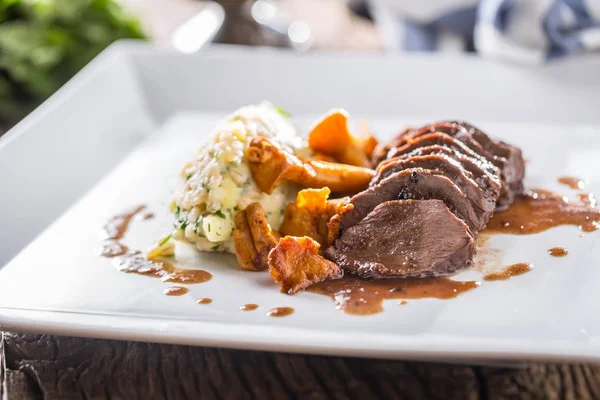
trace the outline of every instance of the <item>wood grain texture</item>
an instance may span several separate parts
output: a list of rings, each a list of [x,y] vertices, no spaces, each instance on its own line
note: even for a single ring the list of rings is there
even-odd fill
[[[600,399],[600,366],[580,364],[536,364],[520,369],[485,368],[457,365],[301,355],[105,340],[74,338],[32,334],[4,333],[0,345],[3,366],[0,370],[3,399],[244,399],[252,398],[263,399],[440,399]]]

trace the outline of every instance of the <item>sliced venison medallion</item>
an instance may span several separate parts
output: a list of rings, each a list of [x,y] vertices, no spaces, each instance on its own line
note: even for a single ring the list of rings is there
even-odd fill
[[[404,145],[412,142],[423,136],[435,131],[445,133],[464,143],[471,149],[487,159],[501,169],[501,177],[503,185],[502,192],[499,201],[499,207],[502,208],[512,203],[516,194],[521,193],[523,189],[522,181],[525,173],[524,162],[522,155],[521,150],[516,147],[497,140],[492,140],[489,136],[479,129],[468,123],[460,121],[441,121],[404,134],[396,139],[395,142]]]
[[[444,201],[450,210],[465,222],[474,234],[485,227],[488,221],[485,217],[476,212],[471,202],[455,183],[441,172],[416,168],[396,172],[376,185],[352,197],[350,201],[353,205],[353,209],[343,214],[341,218],[341,226],[343,231],[357,224],[379,204],[391,200],[428,199],[438,199]]]
[[[465,194],[472,204],[476,212],[480,213],[480,217],[489,221],[496,207],[497,196],[493,196],[483,191],[474,180],[472,174],[464,169],[459,162],[443,154],[432,154],[434,155],[416,156],[406,159],[395,159],[395,162],[386,163],[382,168],[378,168],[376,177],[371,181],[377,183],[397,172],[399,172],[407,169],[418,168],[439,172],[447,177]]]
[[[475,181],[487,196],[498,199],[501,187],[500,178],[500,173],[499,169],[487,161],[480,158],[476,159],[464,154],[458,150],[443,146],[437,145],[433,145],[418,148],[410,152],[391,159],[386,160],[379,164],[378,171],[386,166],[386,164],[391,163],[398,159],[408,159],[415,156],[422,156],[436,154],[442,154],[455,160],[461,163],[462,167],[467,171],[471,173]]]
[[[344,230],[333,246],[329,247],[326,252],[327,256],[348,272],[365,278],[422,277],[451,275],[470,265],[475,248],[474,240],[467,225],[450,211],[442,200],[393,200],[378,204],[367,216],[356,224]]]
[[[451,149],[459,151],[476,159],[485,161],[489,163],[491,161],[473,150],[457,138],[452,137],[445,133],[437,132],[435,133],[430,133],[420,136],[398,148],[390,152],[390,158],[395,157],[412,152],[421,147],[436,145],[447,147]],[[498,203],[502,206],[510,205],[514,199],[515,193],[515,189],[519,190],[519,184],[511,184],[502,173],[502,169],[500,168],[501,191]]]

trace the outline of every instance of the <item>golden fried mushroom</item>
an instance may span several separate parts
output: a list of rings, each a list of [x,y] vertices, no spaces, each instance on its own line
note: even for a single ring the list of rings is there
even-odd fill
[[[271,229],[269,225],[262,206],[256,202],[250,204],[246,209],[239,212],[235,217],[235,229],[233,233],[236,256],[242,269],[256,271],[264,270],[268,268],[268,257],[269,251],[277,245],[277,237]]]
[[[343,272],[338,265],[324,258],[318,254],[320,245],[312,239],[308,237],[299,237],[285,236],[280,240],[278,244],[269,254],[268,260],[269,266],[269,271],[275,282],[279,284],[281,293],[295,294],[313,284],[329,279],[335,279],[343,277]]]
[[[378,141],[371,135],[371,131],[363,123],[360,128],[365,137],[357,137],[352,135],[348,128],[348,116],[347,112],[341,109],[332,109],[317,122],[311,129],[308,137],[309,147],[313,150],[334,158],[339,163],[368,168],[371,166],[370,156]]]
[[[254,137],[246,153],[252,176],[259,189],[266,193],[271,194],[275,187],[283,180],[297,181],[304,172],[303,163],[295,156],[279,149],[263,137]]]
[[[304,189],[298,193],[295,203],[289,203],[285,208],[283,222],[280,228],[281,235],[298,236],[306,236],[310,237],[319,243],[324,244],[327,238],[327,224],[331,216],[327,211],[328,196],[332,192],[327,187],[320,189]]]
[[[304,189],[298,193],[295,203],[288,204],[285,210],[283,222],[280,228],[281,235],[298,236],[309,236],[320,244],[325,246],[330,243],[329,237],[337,237],[339,229],[339,225],[332,225],[335,232],[329,232],[330,219],[338,213],[343,211],[349,204],[349,197],[338,199],[328,200],[328,196],[332,192],[327,187],[320,189]]]
[[[333,192],[344,193],[356,193],[366,188],[375,173],[372,169],[342,164],[333,163],[322,161],[310,160],[303,162],[293,155],[279,149],[263,137],[257,137],[252,140],[246,154],[249,162],[252,175],[257,185],[263,192],[270,193],[282,180],[288,180],[309,188],[316,188],[329,187]]]

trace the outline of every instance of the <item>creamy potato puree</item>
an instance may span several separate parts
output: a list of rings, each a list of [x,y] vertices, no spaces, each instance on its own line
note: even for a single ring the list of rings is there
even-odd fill
[[[293,200],[298,190],[287,184],[280,185],[269,195],[260,191],[253,181],[244,153],[253,137],[262,136],[268,138],[273,144],[284,150],[302,157],[308,156],[310,152],[306,143],[299,135],[287,113],[269,103],[263,103],[259,105],[243,107],[224,119],[198,151],[194,159],[186,164],[181,173],[181,186],[174,196],[172,207],[175,217],[173,238],[193,244],[201,251],[226,251],[234,254],[233,235],[235,214],[253,202],[260,202],[263,207],[272,228],[277,229],[281,223],[286,203]]]

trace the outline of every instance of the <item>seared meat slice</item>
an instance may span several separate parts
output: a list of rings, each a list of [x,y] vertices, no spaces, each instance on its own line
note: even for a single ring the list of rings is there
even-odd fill
[[[432,132],[438,132],[445,133],[459,140],[475,152],[484,157],[489,161],[500,168],[503,187],[499,202],[501,208],[511,204],[514,199],[515,195],[521,192],[523,188],[522,181],[524,177],[524,163],[520,149],[502,142],[493,140],[480,130],[472,125],[465,122],[449,121],[443,121],[426,126],[401,135],[394,140],[393,142],[403,146],[419,139],[419,138]]]
[[[513,201],[515,196],[523,191],[523,181],[525,173],[525,165],[521,150],[515,147],[501,141],[493,140],[480,130],[472,125],[465,122],[453,122],[461,127],[478,142],[481,146],[499,159],[504,160],[501,167],[502,171],[502,177],[506,184],[507,189],[499,201],[500,208],[510,205]]]
[[[341,224],[343,231],[357,224],[378,205],[384,202],[392,200],[425,199],[438,199],[443,201],[454,214],[464,220],[474,234],[486,226],[488,219],[476,212],[471,202],[461,190],[447,177],[440,172],[416,168],[398,172],[386,178],[376,185],[352,197],[350,201],[355,208],[342,215]]]
[[[397,157],[383,161],[378,167],[378,170],[385,167],[386,164],[391,163],[398,159],[407,159],[416,156],[421,156],[435,154],[442,154],[455,160],[461,163],[462,167],[467,171],[471,173],[475,181],[488,197],[498,199],[500,192],[501,185],[500,180],[500,170],[492,164],[480,158],[476,159],[462,153],[458,150],[443,146],[436,145],[418,148],[410,152]]]
[[[415,140],[422,136],[435,132],[444,133],[459,140],[472,150],[492,163],[501,169],[504,167],[506,160],[500,156],[495,154],[487,149],[480,143],[461,125],[455,122],[446,122],[444,121],[425,126],[412,132],[412,133],[404,135],[404,143],[409,143]]]
[[[483,191],[473,179],[472,174],[464,169],[459,162],[443,154],[433,154],[435,155],[416,156],[406,159],[393,159],[395,162],[387,162],[377,170],[377,176],[371,181],[371,185],[376,184],[394,173],[408,169],[415,168],[421,168],[434,171],[441,173],[450,179],[467,197],[471,202],[476,212],[480,213],[481,218],[488,220],[491,218],[496,206],[497,197]]]
[[[437,132],[435,133],[429,133],[418,137],[408,142],[400,147],[390,151],[390,158],[409,153],[421,147],[433,145],[440,145],[460,152],[478,160],[483,160],[489,163],[488,159],[473,150],[465,144],[459,138],[454,138],[444,133]],[[500,172],[501,187],[501,191],[498,203],[503,206],[511,204],[514,199],[515,194],[513,188],[519,188],[519,184],[512,184],[507,181],[505,176]]]
[[[466,224],[449,211],[444,202],[437,200],[395,200],[381,203],[356,225],[345,229],[341,236],[336,240],[335,245],[328,248],[326,253],[328,257],[349,272],[367,278],[420,277],[450,275],[470,265],[475,247],[473,238]]]
[[[477,160],[481,160],[486,166],[490,164],[488,160],[468,147],[461,141],[445,133],[435,132],[421,136],[392,150],[390,150],[388,158],[392,158],[415,151],[417,149],[423,147],[436,145],[445,147],[459,152]],[[489,167],[490,172],[497,170],[493,167]]]

